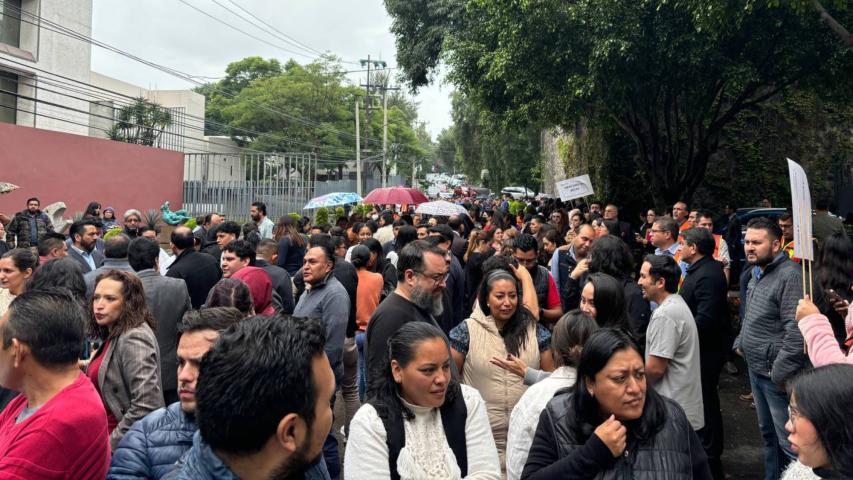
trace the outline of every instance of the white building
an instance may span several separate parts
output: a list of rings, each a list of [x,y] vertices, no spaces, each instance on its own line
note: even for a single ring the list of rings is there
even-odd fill
[[[121,107],[133,103],[132,98],[142,98],[167,108],[172,115],[172,125],[163,131],[155,147],[188,152],[210,151],[204,132],[205,97],[190,90],[149,90],[91,71],[91,43],[58,32],[64,27],[87,37],[92,36],[92,0],[3,0],[0,4],[0,122],[102,138],[106,138]]]

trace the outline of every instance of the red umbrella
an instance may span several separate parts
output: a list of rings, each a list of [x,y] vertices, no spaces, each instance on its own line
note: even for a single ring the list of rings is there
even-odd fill
[[[385,205],[389,204],[412,205],[417,205],[428,201],[427,197],[417,189],[413,188],[399,187],[391,187],[387,188],[378,188],[373,190],[363,199],[363,203],[370,204],[378,204]]]

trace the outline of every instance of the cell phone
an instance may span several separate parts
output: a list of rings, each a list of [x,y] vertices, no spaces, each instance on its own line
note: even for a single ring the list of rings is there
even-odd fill
[[[841,302],[845,300],[833,289],[828,289],[826,292],[827,297],[831,303]]]

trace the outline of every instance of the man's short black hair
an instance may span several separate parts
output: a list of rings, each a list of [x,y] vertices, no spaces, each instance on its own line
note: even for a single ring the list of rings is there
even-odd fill
[[[138,237],[131,242],[127,250],[128,261],[131,267],[137,272],[148,269],[153,269],[160,253],[160,248],[158,243],[152,239],[144,237]]]
[[[823,211],[827,211],[829,208],[829,203],[830,203],[828,199],[824,197],[823,197],[816,199],[815,208],[818,210]]]
[[[227,221],[218,225],[216,232],[219,233],[224,233],[231,234],[235,235],[235,238],[239,236],[242,230],[240,225],[233,221]]]
[[[243,320],[244,316],[239,309],[232,307],[210,307],[197,310],[191,310],[186,312],[183,316],[182,321],[178,328],[179,334],[198,331],[207,330],[223,331],[235,324]]]
[[[256,207],[259,213],[260,212],[263,216],[267,216],[267,209],[265,203],[258,201],[251,203],[251,206]]]
[[[707,218],[712,220],[713,223],[713,214],[708,210],[700,210],[698,214],[697,221],[702,218]]]
[[[249,266],[254,266],[256,259],[256,249],[253,244],[245,240],[235,240],[230,242],[222,248],[222,252],[232,252],[240,259],[242,260],[249,259]]]
[[[262,239],[258,244],[256,248],[256,258],[258,253],[267,260],[271,260],[273,255],[277,254],[278,250],[278,242],[273,239]]]
[[[83,326],[85,322],[81,306],[69,293],[38,290],[23,292],[13,300],[8,310],[9,318],[3,329],[3,348],[8,348],[14,338],[29,346],[34,359],[42,366],[52,367],[76,364],[80,356],[85,339]]]
[[[462,226],[462,222],[461,218],[457,215],[458,216],[452,216],[448,219],[447,226],[453,230],[458,232],[461,226]]]
[[[535,237],[529,234],[520,234],[515,239],[514,246],[514,250],[520,250],[521,252],[538,251],[538,243]]]
[[[50,251],[56,248],[61,248],[66,239],[64,235],[56,232],[46,232],[44,236],[39,240],[38,249],[38,254],[41,256],[46,256],[50,254]]]
[[[777,222],[773,221],[766,217],[757,217],[750,220],[747,225],[747,229],[760,229],[765,230],[772,239],[779,240],[781,239],[783,234],[781,228]]]
[[[106,240],[104,243],[104,254],[105,258],[118,259],[127,258],[130,241],[130,237],[122,233],[114,235]]]
[[[187,226],[182,228],[177,228],[171,233],[170,240],[173,245],[181,250],[185,250],[193,248],[195,245],[196,240],[191,230]]]
[[[334,264],[336,260],[336,257],[333,250],[333,247],[331,247],[331,237],[327,235],[323,235],[325,241],[310,244],[308,249],[320,248],[327,260],[328,261]]]
[[[397,227],[398,228],[403,226],[410,225],[403,219],[402,218],[395,220],[393,223],[393,227]]]
[[[40,200],[36,197],[31,197],[27,199],[27,205],[31,202],[35,201],[36,202],[40,204]]]
[[[69,230],[69,236],[74,240],[75,235],[83,235],[85,231],[85,226],[92,226],[97,228],[97,225],[91,220],[87,219],[73,222]]]
[[[454,233],[450,226],[443,224],[439,224],[429,228],[429,233],[436,233],[440,235],[445,242],[452,242],[454,238]]]
[[[531,221],[535,219],[538,223],[543,224],[547,223],[547,221],[544,216],[540,214],[537,214],[532,217]]]
[[[398,257],[397,270],[398,281],[404,281],[406,270],[412,270],[416,272],[423,272],[424,268],[424,254],[430,253],[443,256],[448,252],[423,240],[419,240],[410,243],[401,250]]]
[[[794,216],[790,213],[786,213],[788,212],[784,213],[777,218],[777,222],[780,221],[792,221],[793,217]]]
[[[675,293],[677,292],[681,274],[681,269],[672,257],[661,255],[647,255],[643,261],[650,263],[650,275],[654,281],[663,278],[665,282],[665,290],[670,293]]]
[[[682,233],[685,244],[691,245],[695,245],[699,254],[706,256],[712,255],[716,246],[715,240],[711,232],[705,228],[694,227],[686,230]]]
[[[313,373],[313,360],[324,354],[325,330],[319,321],[291,318],[256,316],[235,324],[220,334],[219,340],[203,358],[200,365],[196,396],[198,425],[202,438],[215,450],[237,455],[249,455],[259,452],[275,433],[282,418],[291,413],[295,413],[302,417],[310,429],[313,425],[318,392]]]
[[[673,241],[677,241],[679,236],[679,226],[677,221],[671,217],[665,217],[667,216],[656,219],[654,223],[658,225],[660,230],[670,233]]]

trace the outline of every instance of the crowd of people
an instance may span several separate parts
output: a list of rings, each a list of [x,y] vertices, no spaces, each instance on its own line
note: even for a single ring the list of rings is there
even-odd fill
[[[214,212],[198,218],[195,230],[179,224],[166,235],[131,208],[122,216],[94,201],[67,232],[57,232],[33,197],[22,212],[0,218],[0,478],[223,479],[377,479],[726,478],[722,458],[725,442],[718,384],[722,372],[744,357],[762,441],[765,479],[853,478],[853,424],[845,410],[853,400],[853,308],[853,241],[821,201],[815,217],[814,299],[804,295],[802,268],[794,253],[792,216],[752,218],[743,228],[732,204],[721,216],[677,202],[668,213],[650,209],[635,225],[620,217],[619,206],[597,202],[571,204],[552,199],[528,201],[521,210],[507,198],[461,201],[468,213],[444,218],[417,214],[408,206],[378,206],[341,217],[332,225],[313,225],[308,217],[269,219],[264,202],[253,203],[243,224]],[[343,401],[342,431],[333,432],[336,399]],[[730,302],[739,290],[739,312]]]

